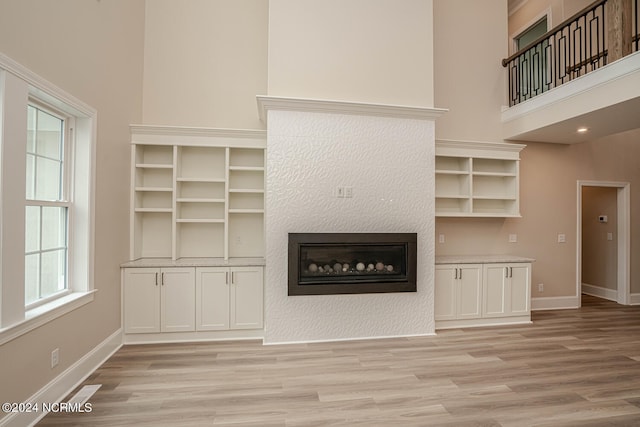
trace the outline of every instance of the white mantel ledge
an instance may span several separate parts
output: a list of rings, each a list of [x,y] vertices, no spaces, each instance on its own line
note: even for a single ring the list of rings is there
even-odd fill
[[[448,111],[447,109],[396,105],[378,104],[344,101],[282,97],[257,95],[258,113],[261,121],[266,123],[268,111],[272,110],[309,112],[322,113],[345,114],[423,120],[434,120]]]

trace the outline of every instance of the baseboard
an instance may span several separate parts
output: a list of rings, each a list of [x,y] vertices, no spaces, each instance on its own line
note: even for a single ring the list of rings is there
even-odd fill
[[[549,297],[531,298],[531,307],[532,311],[545,310],[575,309],[580,307],[581,303],[579,297],[573,296],[567,296],[563,297]]]
[[[263,342],[264,346],[293,345],[305,344],[324,343],[349,342],[356,341],[375,340],[379,340],[399,338],[429,337],[433,337],[437,333],[433,333],[417,334],[399,335],[377,336],[369,336],[346,338],[323,339],[305,340],[287,341],[267,342]]]
[[[585,294],[601,298],[612,301],[617,302],[617,290],[610,289],[599,286],[582,283],[581,291]]]
[[[436,320],[436,332],[441,331],[439,330],[479,327],[504,326],[522,325],[525,324],[532,324],[531,317],[528,313],[528,315],[492,318],[461,319],[443,320]]]
[[[119,329],[101,343],[55,378],[32,396],[25,403],[34,404],[38,403],[39,407],[39,412],[33,412],[11,413],[0,420],[0,427],[16,427],[33,426],[47,414],[42,412],[42,403],[55,403],[59,402],[79,385],[92,373],[122,346],[122,330]]]
[[[632,293],[630,296],[630,300],[629,304],[632,305],[640,305],[640,293]]]
[[[183,332],[159,333],[141,333],[123,334],[123,345],[134,344],[147,344],[172,343],[205,342],[239,340],[262,340],[264,337],[264,329],[253,329],[251,330],[233,330],[211,331]]]

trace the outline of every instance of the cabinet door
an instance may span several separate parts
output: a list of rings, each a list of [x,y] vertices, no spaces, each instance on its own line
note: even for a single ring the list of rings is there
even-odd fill
[[[524,264],[514,264],[508,268],[510,268],[510,314],[517,315],[527,315],[530,311],[530,277],[531,273],[530,268],[530,264],[522,263]]]
[[[153,268],[126,268],[124,272],[123,294],[124,318],[124,333],[155,333],[160,332],[160,302],[159,269]]]
[[[457,318],[461,319],[468,318],[477,318],[481,317],[482,301],[482,265],[474,264],[464,264],[458,266],[458,275]]]
[[[231,282],[230,329],[255,329],[263,327],[263,267],[237,267],[231,269]]]
[[[195,331],[195,268],[168,268],[161,270],[161,332],[174,332]]]
[[[457,267],[453,265],[437,265],[435,269],[435,288],[434,292],[435,304],[435,320],[450,320],[456,318],[457,296]]]
[[[230,270],[225,267],[196,268],[196,328],[198,331],[211,330],[225,330],[229,329],[230,310],[229,311],[230,291]]]
[[[509,280],[508,275],[508,265],[502,264],[487,264],[484,268],[484,288],[483,317],[500,317],[509,315],[507,303],[509,290],[507,288]]]

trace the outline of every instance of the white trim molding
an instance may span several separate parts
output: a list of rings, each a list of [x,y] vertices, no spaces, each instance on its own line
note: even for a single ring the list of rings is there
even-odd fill
[[[211,128],[168,126],[146,125],[130,124],[131,140],[132,144],[147,144],[160,145],[217,146],[224,147],[230,145],[251,148],[265,148],[266,144],[267,134],[265,130],[241,129]]]
[[[323,113],[389,117],[394,118],[425,120],[434,120],[448,111],[447,109],[380,104],[365,103],[345,101],[311,99],[257,95],[258,112],[260,120],[266,123],[268,110],[297,111]]]
[[[96,290],[92,290],[87,292],[75,292],[61,298],[56,299],[48,303],[28,311],[25,314],[25,319],[18,323],[9,326],[0,330],[0,345],[10,341],[57,318],[62,316],[80,307],[93,301]]]
[[[261,139],[266,138],[266,131],[255,129],[241,129],[219,128],[190,127],[176,126],[145,125],[141,124],[131,124],[130,129],[132,134],[159,135],[194,136],[221,137],[248,138],[252,138]]]
[[[582,293],[611,301],[616,302],[618,298],[617,295],[618,294],[617,290],[614,290],[599,286],[582,283]]]
[[[550,297],[532,298],[531,303],[531,311],[548,310],[575,309],[580,307],[580,296],[565,296],[563,297]]]
[[[122,330],[118,329],[114,333],[55,378],[24,402],[34,405],[38,404],[39,411],[35,412],[22,412],[10,413],[0,420],[0,427],[15,427],[30,426],[34,425],[47,414],[41,410],[43,403],[51,404],[59,402],[79,385],[122,346]]]
[[[577,251],[576,260],[576,293],[579,297],[582,293],[582,187],[609,187],[617,189],[617,228],[616,232],[617,236],[617,288],[615,301],[620,304],[626,305],[630,304],[630,275],[631,253],[630,245],[631,235],[631,191],[629,182],[597,181],[577,180],[577,217],[576,221],[577,225],[577,242],[576,247]]]

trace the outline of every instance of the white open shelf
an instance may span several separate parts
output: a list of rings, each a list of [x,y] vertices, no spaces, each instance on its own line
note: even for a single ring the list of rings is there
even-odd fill
[[[151,258],[207,258],[264,257],[264,183],[266,138],[253,132],[241,131],[147,127],[132,127],[132,149],[131,228],[130,259]]]
[[[436,194],[436,216],[472,216],[515,217],[520,216],[519,207],[519,152],[526,146],[519,144],[440,140],[436,142],[435,176]]]

